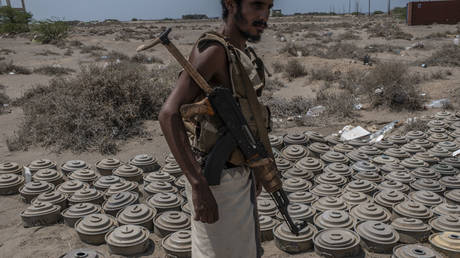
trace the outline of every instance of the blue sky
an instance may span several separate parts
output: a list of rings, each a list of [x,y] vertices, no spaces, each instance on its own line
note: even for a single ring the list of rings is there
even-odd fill
[[[131,18],[148,19],[177,18],[184,14],[189,14],[193,13],[206,14],[211,17],[220,16],[221,11],[220,0],[25,0],[28,11],[32,12],[35,19],[40,20],[54,17],[69,20],[80,20],[84,21],[95,20],[102,20],[111,18],[121,20],[131,20]],[[282,9],[283,13],[290,14],[297,12],[328,12],[333,9],[336,12],[348,11],[348,0],[275,0],[275,9]],[[386,10],[387,0],[371,0],[371,10]],[[354,11],[356,1],[360,2],[360,8],[363,13],[368,10],[368,0],[350,0],[352,8]],[[391,0],[392,6],[404,6],[410,0]],[[20,6],[20,0],[11,0],[14,6]],[[1,0],[2,4],[5,4],[5,0]]]

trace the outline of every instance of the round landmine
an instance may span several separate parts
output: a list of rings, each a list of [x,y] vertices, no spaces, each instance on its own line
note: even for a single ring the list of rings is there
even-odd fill
[[[316,214],[316,210],[310,206],[309,206],[305,204],[298,203],[288,204],[288,213],[294,220],[303,221],[309,223],[313,223],[313,218]],[[285,220],[284,219],[281,213],[277,211],[276,218],[277,218],[281,221]]]
[[[131,191],[139,193],[138,184],[137,182],[127,181],[122,181],[111,185],[110,186],[105,193],[106,196],[109,197],[118,193]]]
[[[23,168],[23,167],[16,163],[12,162],[0,162],[0,175],[5,174],[15,174],[22,175],[24,169]]]
[[[414,158],[408,158],[403,160],[402,160],[400,164],[405,167],[409,169],[409,170],[413,170],[417,168],[424,167],[429,167],[429,165],[427,162]]]
[[[446,202],[450,204],[459,205],[460,205],[460,189],[456,189],[448,191],[447,190],[444,194],[445,199],[446,197]]]
[[[433,215],[433,212],[422,204],[412,200],[407,200],[409,201],[402,202],[393,206],[393,218],[401,217],[416,218],[422,220],[423,222],[427,222]]]
[[[103,159],[97,162],[96,163],[96,168],[99,173],[104,176],[111,175],[112,175],[113,170],[117,168],[123,164],[120,161],[120,160],[113,158],[106,158],[108,159]]]
[[[305,131],[302,133],[306,135],[307,137],[308,135],[309,140],[311,143],[318,142],[322,143],[326,143],[328,142],[324,139],[325,137],[321,134],[317,132],[309,130]]]
[[[60,168],[63,174],[68,175],[77,170],[84,169],[89,169],[92,167],[84,161],[80,160],[71,160],[61,164]]]
[[[42,193],[50,192],[54,190],[55,189],[54,185],[47,182],[41,181],[32,181],[20,187],[19,190],[21,196],[21,200],[25,202],[25,203],[29,203],[35,198]]]
[[[354,139],[349,141],[348,140],[348,144],[356,148],[359,148],[360,147],[369,145],[369,141],[366,139]]]
[[[64,177],[62,173],[56,170],[52,169],[39,169],[32,177],[33,181],[44,181],[52,184],[56,187],[57,186],[65,181]]]
[[[451,166],[446,164],[441,163],[439,164],[434,165],[430,168],[434,171],[437,172],[442,176],[440,177],[449,176],[453,176],[457,175],[458,171],[458,170]]]
[[[422,131],[410,131],[406,133],[406,139],[410,141],[412,141],[418,139],[426,139],[427,137],[427,135]]]
[[[279,157],[275,159],[276,167],[277,165],[278,170],[282,173],[286,171],[294,166],[294,164],[286,159],[282,158],[283,157]]]
[[[40,160],[35,160],[33,161],[29,164],[27,166],[32,174],[33,174],[39,170],[42,169],[57,169],[56,162],[46,159],[38,159]]]
[[[54,205],[58,205],[59,206],[61,211],[67,208],[68,204],[67,197],[66,195],[58,191],[51,191],[53,192],[49,192],[43,193],[39,195],[33,201],[32,199],[32,204],[36,202],[46,202],[50,203]]]
[[[328,196],[330,197],[323,197],[312,203],[312,207],[318,211],[316,212],[323,212],[329,210],[347,210],[347,206],[345,202],[341,199],[336,197]]]
[[[312,187],[312,183],[306,180],[305,179],[292,177],[284,180],[282,185],[283,189],[287,194],[292,193],[298,191],[308,191]]]
[[[124,225],[114,229],[105,235],[105,240],[109,248],[110,253],[115,254],[126,256],[132,256],[143,253],[148,249],[150,245],[150,241],[149,237],[150,233],[148,229],[144,227],[137,225]]]
[[[438,216],[447,215],[451,215],[460,217],[460,206],[458,205],[450,204],[446,203],[442,203],[432,208],[434,215]]]
[[[448,118],[453,115],[453,114],[447,111],[441,111],[437,112],[434,116],[436,119],[440,120],[444,120]]]
[[[192,245],[191,234],[191,230],[180,230],[169,235],[162,239],[161,244],[166,254],[171,257],[184,258],[190,258],[192,254],[191,253]]]
[[[317,214],[314,218],[314,224],[318,229],[319,230],[335,228],[343,228],[352,230],[354,228],[356,221],[348,212],[341,210],[328,210],[320,214]]]
[[[307,191],[298,191],[296,192],[295,192],[288,194],[288,199],[289,199],[291,203],[300,203],[308,205],[311,205],[314,201],[318,200],[318,197]]]
[[[342,176],[346,178],[350,178],[353,173],[353,170],[348,166],[344,164],[340,163],[332,163],[330,164],[324,168],[324,173],[334,173]]]
[[[77,191],[70,197],[68,199],[70,205],[74,205],[78,203],[93,203],[98,205],[102,205],[104,201],[104,195],[102,192],[92,188],[85,188]]]
[[[427,139],[431,142],[435,142],[434,143],[438,142],[440,137],[442,138],[443,136],[447,134],[447,130],[444,128],[437,127],[433,127],[433,128],[428,129],[427,133],[430,137],[431,136],[435,134],[440,134],[440,136],[436,137],[432,140],[431,141],[429,136]]]
[[[283,138],[279,136],[271,135],[269,135],[269,138],[270,144],[272,147],[278,149],[276,150],[281,150],[283,147]]]
[[[459,149],[460,149],[459,143],[458,145],[457,143],[450,141],[445,141],[443,142],[439,142],[436,146],[444,148],[448,150],[449,151],[453,152]]]
[[[171,153],[170,153],[166,155],[165,158],[165,163],[176,163],[176,161],[173,154]]]
[[[338,145],[338,144],[342,143],[342,142],[339,135],[335,134],[333,134],[326,136],[324,139],[329,145],[334,146]]]
[[[360,161],[370,161],[370,157],[364,153],[358,150],[356,150],[346,153],[346,156],[350,159],[351,163],[357,162]]]
[[[379,173],[379,168],[373,164],[367,161],[359,161],[355,163],[350,167],[354,170],[353,171],[357,173],[362,172],[372,172]]]
[[[325,184],[319,184],[310,190],[311,193],[320,197],[333,196],[339,196],[342,192],[341,188],[335,185]]]
[[[366,180],[373,183],[379,183],[383,181],[384,179],[378,172],[366,171],[360,171],[362,172],[358,172],[352,176],[353,179],[358,180]]]
[[[82,249],[76,249],[69,252],[61,256],[58,257],[60,258],[104,258],[105,256],[99,252],[94,250],[84,248]]]
[[[423,179],[418,179],[410,184],[410,187],[416,191],[423,190],[431,191],[437,193],[441,193],[445,191],[446,187],[440,184],[438,180],[422,178]]]
[[[411,141],[412,144],[416,144],[421,146],[422,147],[426,149],[429,149],[433,147],[434,145],[434,144],[426,139],[418,139]]]
[[[185,175],[181,175],[179,178],[175,179],[174,184],[179,190],[185,189],[185,185],[186,185],[188,179],[187,179]]]
[[[147,199],[147,205],[152,208],[156,209],[159,213],[167,211],[180,211],[181,209],[181,205],[184,201],[182,197],[173,193],[157,193]]]
[[[422,245],[416,244],[410,244],[408,245],[400,245],[396,246],[393,250],[393,254],[391,258],[413,258],[417,257],[424,258],[442,258],[442,257],[439,253],[428,247]]]
[[[422,190],[420,191],[416,191],[409,193],[409,197],[410,199],[418,202],[428,207],[433,207],[438,205],[444,202],[444,198],[435,193],[430,191]]]
[[[157,160],[154,156],[147,154],[139,154],[141,155],[136,155],[136,156],[129,160],[129,164],[133,166],[135,166],[141,169],[145,173],[149,173],[157,171],[160,169],[160,165],[159,165]]]
[[[25,210],[20,213],[21,219],[22,217],[24,227],[44,226],[56,224],[60,219],[60,206],[56,205],[46,202],[35,202]]]
[[[145,175],[144,176],[143,181],[144,179],[144,184],[146,185],[155,181],[156,181],[169,182],[167,183],[173,184],[176,179],[176,178],[165,172],[161,171],[156,171]],[[186,175],[181,175],[184,176]]]
[[[460,177],[449,176],[445,176],[440,179],[439,178],[439,183],[444,186],[445,186],[447,190],[449,190],[460,189]]]
[[[330,151],[330,147],[327,144],[318,142],[314,142],[308,146],[308,148],[310,151],[312,156],[316,158],[318,158],[322,155],[329,151]]]
[[[130,165],[126,165],[124,164],[117,168],[113,171],[113,175],[117,176],[124,179],[128,181],[136,182],[140,184],[142,183],[143,179],[143,170],[135,166]]]
[[[381,150],[384,151],[391,148],[397,148],[398,146],[398,145],[392,142],[387,139],[384,139],[372,145],[375,147],[376,147]]]
[[[274,201],[273,201],[269,199],[259,199],[257,202],[257,207],[259,215],[268,216],[275,218],[278,211],[277,207]]]
[[[377,188],[376,184],[366,180],[357,179],[350,182],[345,186],[344,191],[359,192],[369,195],[372,195],[376,190],[377,192]]]
[[[386,180],[378,185],[377,187],[380,191],[387,190],[396,190],[401,192],[405,194],[407,194],[410,190],[409,186],[398,181],[388,180]]]
[[[100,191],[105,191],[112,185],[121,182],[125,182],[125,180],[117,176],[111,175],[109,176],[103,176],[97,179],[93,184],[94,188]]]
[[[336,163],[347,164],[349,163],[349,158],[348,158],[343,154],[339,152],[332,151],[328,151],[320,156],[321,160],[324,161],[325,164],[328,165],[332,163]]]
[[[379,253],[390,253],[397,244],[400,238],[398,233],[391,226],[381,222],[377,221],[363,221],[365,222],[358,223],[355,230],[360,236],[363,241],[361,241],[361,245],[366,249],[372,252]]]
[[[391,164],[386,164],[381,167],[380,170],[383,175],[390,174],[388,173],[395,172],[410,172],[409,170],[400,164],[398,163],[389,163]]]
[[[380,192],[374,194],[374,199],[375,203],[376,203],[387,209],[391,212],[394,205],[408,200],[408,197],[403,193],[399,191],[395,190],[394,190],[385,189]]]
[[[310,171],[314,174],[316,175],[321,173],[323,172],[324,164],[321,160],[314,158],[310,157],[306,157],[299,160],[299,161],[295,163],[295,166],[300,169],[307,170],[305,171]]]
[[[399,233],[400,237],[400,242],[406,244],[412,244],[426,241],[431,233],[431,226],[422,222],[421,220],[413,218],[397,218],[392,221],[391,226]]]
[[[393,135],[388,138],[389,141],[394,143],[395,144],[399,145],[403,145],[407,143],[408,141],[408,139],[404,136],[406,135]]]
[[[68,180],[70,181],[66,181],[57,187],[57,191],[61,192],[61,193],[65,194],[70,197],[71,196],[77,191],[81,189],[88,188],[89,188],[89,185],[88,184],[78,180]]]
[[[416,154],[413,157],[419,160],[421,160],[427,163],[431,166],[436,164],[441,160],[428,152],[420,152]]]
[[[449,165],[457,169],[457,172],[460,168],[460,157],[448,157],[450,158],[445,158],[439,163]]]
[[[303,158],[309,155],[309,150],[305,147],[301,145],[289,145],[287,146],[281,150],[282,157],[294,163]]]
[[[168,235],[177,231],[182,230],[190,229],[191,222],[190,220],[190,216],[183,212],[177,211],[167,211],[157,216],[154,220],[154,230],[155,234],[159,237],[164,237]]]
[[[91,203],[79,203],[74,205],[73,205],[68,208],[64,210],[63,210],[61,214],[64,219],[64,223],[68,226],[73,228],[75,224],[79,219],[91,214],[96,214],[101,213],[102,209],[100,205],[98,205]]]
[[[391,215],[389,211],[381,206],[373,203],[363,203],[353,207],[350,211],[350,215],[354,217],[358,222],[361,221],[377,221],[385,223],[391,220]]]
[[[117,223],[115,218],[107,214],[91,214],[79,219],[75,224],[75,228],[81,241],[89,244],[96,245],[105,244],[105,235],[110,231],[117,227]]]
[[[430,225],[435,233],[447,231],[460,232],[460,218],[459,216],[447,215],[443,215],[441,216],[432,218],[429,222]]]
[[[307,226],[300,230],[298,235],[293,234],[290,230],[288,225],[284,222],[279,224],[273,228],[273,233],[275,241],[275,245],[281,250],[288,253],[292,254],[305,252],[313,248],[313,243],[312,239],[317,232],[317,229],[311,224],[307,224]]]
[[[310,171],[302,169],[295,167],[291,167],[293,168],[290,168],[283,173],[283,177],[287,179],[292,178],[300,178],[308,181],[314,178],[314,175],[312,171]]]
[[[400,160],[407,158],[410,158],[410,154],[408,152],[401,150],[403,149],[397,148],[390,148],[386,150],[385,150],[384,154],[388,156],[396,158]]]
[[[430,120],[427,124],[428,127],[430,128],[437,127],[444,128],[448,128],[448,124],[443,121],[439,120]]]
[[[363,203],[372,202],[372,197],[360,192],[355,192],[345,191],[340,197],[347,205],[350,208],[356,205]]]
[[[456,232],[443,232],[441,233],[436,233],[432,235],[429,237],[429,241],[433,248],[448,257],[456,257],[460,256],[460,233]]]
[[[451,137],[446,133],[442,132],[444,133],[433,133],[426,139],[429,141],[435,144],[447,141],[452,141],[452,137]]]
[[[358,148],[358,150],[367,155],[371,157],[374,157],[382,154],[383,152],[379,149],[377,147],[373,146],[365,145],[367,146],[362,146]]]
[[[383,166],[389,164],[397,164],[400,162],[398,158],[397,160],[396,158],[384,155],[381,155],[377,156],[372,159],[372,163],[373,163],[379,166]]]
[[[148,196],[151,196],[157,193],[177,193],[178,191],[178,189],[167,182],[157,181],[155,181],[149,184],[144,187],[144,190]]]
[[[336,185],[336,186],[340,187],[346,184],[347,183],[347,179],[344,177],[338,174],[330,172],[326,172],[321,174],[320,174],[315,177],[314,182],[317,184],[325,184]]]
[[[460,142],[458,140],[460,137],[460,129],[456,129],[456,130],[450,133],[450,136],[456,139],[455,143],[460,144]]]
[[[268,241],[270,241],[274,239],[273,232],[273,228],[279,224],[280,223],[279,221],[268,216],[259,216],[259,223],[261,235],[261,242]]]
[[[338,152],[344,154],[348,153],[354,150],[355,150],[353,146],[347,144],[341,143],[340,143],[335,146],[334,146],[333,150],[336,152]]]
[[[440,178],[441,176],[440,174],[436,172],[429,168],[421,167],[420,168],[416,168],[416,169],[410,172],[416,179],[420,179],[423,178],[428,179],[432,179],[436,180]]]
[[[407,172],[403,172],[395,171],[396,172],[392,172],[386,175],[385,176],[386,179],[392,181],[397,181],[403,184],[410,184],[410,183],[415,181],[416,179],[413,175]]]
[[[325,229],[320,231],[315,235],[313,240],[314,242],[315,251],[318,255],[325,256],[333,258],[337,258],[356,257],[361,254],[362,254],[362,250],[360,246],[361,239],[358,234],[351,230],[338,228],[339,229]]]
[[[441,159],[445,158],[450,157],[452,156],[452,152],[451,152],[446,149],[441,147],[436,146],[426,151],[436,157]]]
[[[95,181],[97,181],[100,176],[98,173],[92,170],[88,169],[80,169],[73,172],[69,175],[69,179],[74,180],[78,180],[88,184],[88,185],[92,186]]]
[[[19,193],[19,189],[24,185],[24,177],[21,176],[17,174],[0,174],[0,195],[10,195]]]
[[[285,145],[285,146],[292,145],[302,145],[306,146],[309,140],[308,136],[307,136],[303,134],[295,133],[290,133],[292,134],[287,134],[283,136],[283,141]]]
[[[190,215],[191,215],[191,209],[190,204],[191,206],[190,202],[185,201],[181,206],[181,211],[182,211],[187,214]]]
[[[139,194],[135,192],[122,192],[113,195],[109,198],[103,203],[102,207],[105,213],[114,216],[121,210],[126,207],[131,205],[136,204],[139,202]]]

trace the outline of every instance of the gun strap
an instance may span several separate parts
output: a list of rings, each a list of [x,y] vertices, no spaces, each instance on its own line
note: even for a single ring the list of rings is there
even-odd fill
[[[260,108],[261,106],[257,98],[255,89],[251,86],[252,84],[241,62],[237,60],[236,64],[240,78],[243,82],[249,105],[255,121],[259,137],[265,148],[267,152],[273,159],[273,154],[268,135],[268,131],[260,115],[262,112]]]

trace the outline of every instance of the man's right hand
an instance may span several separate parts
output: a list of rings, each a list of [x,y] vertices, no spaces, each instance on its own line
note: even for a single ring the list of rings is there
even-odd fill
[[[192,187],[192,198],[195,214],[194,219],[201,222],[206,223],[212,224],[216,222],[219,218],[217,203],[206,181],[205,181],[196,186]]]

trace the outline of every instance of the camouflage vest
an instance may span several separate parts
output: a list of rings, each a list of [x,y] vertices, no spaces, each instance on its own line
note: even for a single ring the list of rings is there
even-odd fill
[[[214,32],[207,32],[202,35],[198,41],[196,46],[199,48],[210,42],[216,42],[223,46],[226,52],[229,72],[233,94],[254,135],[258,137],[257,127],[246,96],[245,87],[254,87],[258,95],[260,96],[265,85],[265,70],[262,60],[258,58],[253,49],[248,47],[246,53],[233,46],[219,34]],[[194,127],[192,141],[192,147],[203,154],[209,153],[220,136],[219,129],[223,126],[216,118],[208,116],[203,116],[194,123]],[[245,159],[238,148],[233,151],[228,162],[238,166],[245,164]],[[265,106],[261,107],[263,119],[268,129],[270,126],[270,116],[268,108]],[[240,62],[246,70],[246,75],[240,75],[236,66],[236,62]],[[245,85],[241,76],[248,76],[253,85]]]

